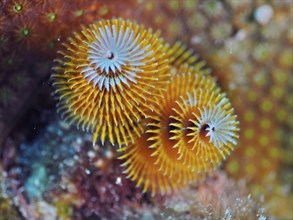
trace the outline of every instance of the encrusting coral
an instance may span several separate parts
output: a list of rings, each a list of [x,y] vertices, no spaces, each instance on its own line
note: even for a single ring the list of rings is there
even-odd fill
[[[98,136],[104,144],[106,135],[108,136],[111,143],[118,143],[118,145],[126,144],[130,141],[126,138],[129,137],[132,143],[136,137],[141,135],[143,131],[139,122],[142,117],[146,117],[146,111],[151,110],[156,100],[154,98],[159,96],[161,90],[165,87],[168,82],[168,75],[170,71],[166,49],[167,49],[159,35],[132,22],[119,19],[113,19],[99,22],[85,29],[78,33],[65,44],[65,48],[60,53],[63,57],[56,60],[58,64],[54,68],[57,73],[52,74],[53,84],[56,88],[56,92],[60,99],[59,109],[66,120],[72,123],[74,122],[85,130],[93,132],[93,143],[96,143]]]

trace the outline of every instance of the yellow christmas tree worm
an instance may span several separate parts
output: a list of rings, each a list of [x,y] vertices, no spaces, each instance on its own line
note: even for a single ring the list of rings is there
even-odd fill
[[[199,87],[183,96],[176,102],[177,106],[173,108],[174,114],[170,117],[175,121],[171,124],[174,128],[171,132],[173,133],[172,140],[178,140],[174,147],[178,148],[179,158],[181,160],[188,166],[194,169],[207,170],[217,167],[230,153],[234,148],[237,142],[238,136],[238,122],[234,113],[234,110],[223,92],[222,94],[219,89],[215,87],[211,87],[201,88]],[[203,167],[195,162],[200,158]]]
[[[153,109],[153,105],[160,92],[165,88],[169,78],[170,68],[167,53],[168,48],[159,35],[135,23],[126,20],[118,19],[104,20],[85,28],[79,33],[77,33],[64,44],[64,49],[60,52],[61,58],[56,60],[57,63],[54,68],[55,72],[52,76],[53,84],[56,88],[56,93],[60,99],[59,108],[65,120],[93,133],[93,143],[95,143],[99,137],[103,144],[107,136],[112,144],[116,143],[120,146],[129,142],[134,142],[135,138],[141,135],[143,131],[140,122],[141,118],[146,116],[145,112]]]
[[[192,152],[198,142],[195,141],[204,136],[201,132],[201,136],[197,136],[192,139],[191,135],[196,136],[190,130],[195,121],[194,114],[197,114],[198,107],[208,108],[212,111],[216,111],[219,103],[224,103],[225,108],[228,108],[228,101],[221,92],[216,84],[215,79],[208,75],[204,72],[198,71],[196,67],[189,67],[184,65],[175,71],[172,77],[171,82],[168,86],[164,98],[158,107],[159,111],[155,118],[155,122],[148,125],[152,126],[146,132],[153,134],[150,140],[154,140],[154,144],[149,147],[156,148],[154,153],[157,157],[156,163],[160,165],[160,169],[164,171],[166,175],[172,175],[176,169],[177,163],[184,164],[186,168],[193,172],[201,173],[210,171],[218,167],[224,157],[218,157],[223,151],[217,151],[213,145],[211,144],[203,148],[202,145],[198,147],[201,154],[196,151]],[[237,137],[233,132],[238,132],[237,123],[234,116],[226,120],[235,126],[231,133]],[[230,152],[233,148],[230,144],[222,148],[226,155],[228,151],[225,147],[229,146]],[[192,98],[189,94],[193,94],[197,90],[200,94]],[[186,111],[183,116],[178,109],[178,105],[183,108],[179,110]],[[217,136],[213,135],[213,141],[217,144]],[[226,129],[221,127],[227,124],[220,124],[218,129]],[[227,110],[227,114],[231,113],[233,109]],[[218,117],[223,115],[216,115],[212,122]],[[191,147],[190,141],[195,142]],[[204,91],[204,95],[198,91]],[[198,102],[199,106],[194,105]],[[219,134],[220,130],[215,133]],[[185,102],[181,103],[182,99]],[[214,95],[216,98],[212,99]]]
[[[201,70],[202,62],[192,67],[185,65],[180,61],[177,67],[173,67],[171,77],[170,84],[168,84],[167,89],[163,94],[164,98],[159,100],[153,111],[148,113],[148,118],[142,121],[145,127],[145,132],[141,138],[132,145],[119,149],[122,154],[120,158],[124,160],[125,171],[132,180],[136,181],[138,186],[142,186],[144,191],[150,190],[152,194],[169,192],[175,189],[185,186],[191,181],[200,179],[219,166],[220,162],[232,151],[238,137],[238,122],[233,112],[234,111],[224,93],[221,92],[214,78],[207,74],[207,71]],[[180,60],[180,56],[172,61]]]

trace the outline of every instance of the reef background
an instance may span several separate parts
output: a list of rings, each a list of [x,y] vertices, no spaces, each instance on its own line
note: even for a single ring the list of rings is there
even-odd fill
[[[0,169],[0,219],[98,219],[102,218],[159,219],[219,219],[293,219],[292,169],[293,165],[293,118],[293,78],[292,74],[293,64],[292,48],[293,44],[293,1],[237,0],[207,1],[187,0],[154,1],[150,0],[101,1],[7,0],[1,0],[0,5]],[[73,31],[77,31],[83,26],[98,20],[113,17],[119,17],[133,20],[155,30],[160,30],[165,40],[170,43],[181,41],[194,50],[210,67],[219,84],[228,95],[240,120],[240,139],[237,148],[219,170],[205,180],[171,196],[158,196],[153,198],[148,194],[142,194],[131,181],[125,178],[112,146],[91,145],[91,136],[63,122],[56,112],[55,104],[49,79],[54,58],[62,43]]]

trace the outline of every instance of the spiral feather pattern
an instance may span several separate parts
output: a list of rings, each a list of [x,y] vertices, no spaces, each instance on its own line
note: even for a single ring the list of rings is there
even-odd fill
[[[81,33],[77,33],[64,44],[64,50],[60,51],[61,58],[56,60],[57,63],[54,68],[55,73],[52,75],[53,83],[56,89],[56,93],[60,100],[59,104],[59,110],[67,122],[74,123],[84,130],[93,132],[93,143],[96,143],[99,136],[103,144],[107,136],[112,144],[118,143],[119,146],[130,142],[134,142],[135,138],[141,135],[143,131],[140,122],[141,118],[146,117],[145,111],[152,110],[156,99],[164,89],[169,79],[170,69],[168,56],[166,51],[168,46],[164,44],[158,33],[154,33],[135,23],[119,19],[114,19],[110,20],[104,20],[83,29]]]

